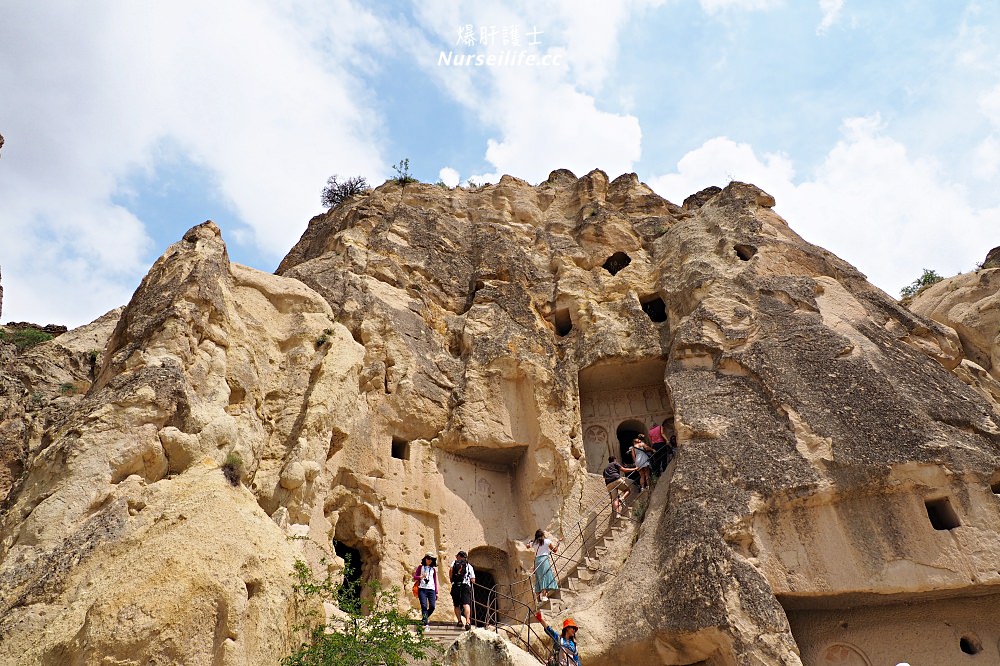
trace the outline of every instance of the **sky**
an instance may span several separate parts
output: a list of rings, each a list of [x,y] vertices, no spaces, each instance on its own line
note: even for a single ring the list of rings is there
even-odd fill
[[[0,0],[0,135],[0,271],[4,290],[2,320],[81,325],[128,301],[151,264],[190,227],[211,218],[221,227],[232,260],[271,273],[322,207],[319,196],[328,176],[363,176],[376,185],[395,175],[395,165],[408,158],[410,174],[424,182],[495,183],[505,172],[537,184],[559,167],[581,175],[599,167],[612,178],[630,171],[675,204],[705,187],[735,180],[754,183],[777,198],[776,209],[802,237],[843,257],[894,297],[927,268],[946,276],[972,270],[1000,240],[1000,39],[1000,4],[993,2],[932,3],[914,0],[555,0],[437,1],[364,3],[346,0],[172,2]]]

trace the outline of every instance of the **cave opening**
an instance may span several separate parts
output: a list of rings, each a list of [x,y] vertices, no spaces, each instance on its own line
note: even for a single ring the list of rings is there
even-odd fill
[[[564,337],[572,331],[573,325],[568,308],[561,308],[556,310],[553,319],[554,326],[557,334],[560,337]]]
[[[338,602],[342,607],[360,609],[362,593],[362,570],[364,562],[360,551],[334,539],[333,543],[335,554],[344,560],[345,566],[343,571],[344,583],[338,590]]]
[[[608,271],[611,275],[615,275],[626,267],[631,263],[631,259],[629,255],[624,252],[619,251],[611,255],[603,264],[603,268]]]
[[[934,529],[939,531],[950,530],[959,527],[961,523],[957,514],[947,497],[924,500],[929,519]]]
[[[654,323],[661,323],[667,321],[667,317],[666,306],[662,298],[657,295],[652,295],[640,299],[641,308]]]
[[[402,460],[409,460],[410,442],[398,437],[393,437],[391,443],[391,457]]]

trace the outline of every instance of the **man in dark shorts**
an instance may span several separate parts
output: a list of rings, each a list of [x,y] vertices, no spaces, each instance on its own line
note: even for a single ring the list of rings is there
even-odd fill
[[[602,473],[608,490],[611,497],[613,510],[616,517],[621,516],[621,502],[625,500],[632,490],[624,476],[625,473],[633,472],[637,469],[624,467],[618,463],[615,456],[609,456],[608,465]]]
[[[473,602],[473,592],[472,585],[475,580],[474,569],[467,559],[467,553],[462,549],[457,555],[450,568],[451,594],[453,601],[454,610],[457,621],[455,626],[463,627],[467,630],[471,629],[471,606]]]

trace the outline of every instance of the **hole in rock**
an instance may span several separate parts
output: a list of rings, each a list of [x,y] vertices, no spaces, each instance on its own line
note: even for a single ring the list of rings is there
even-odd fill
[[[473,625],[480,627],[484,627],[497,624],[497,612],[498,608],[497,587],[494,572],[487,569],[475,568],[476,584],[473,589],[474,594],[473,619]]]
[[[968,634],[960,638],[960,648],[963,653],[971,655],[975,655],[982,651],[982,645],[978,637],[972,634]]]
[[[252,598],[258,594],[260,590],[261,585],[259,581],[245,581],[245,584],[247,595],[248,600]]]
[[[623,422],[616,428],[616,434],[619,445],[619,455],[618,459],[624,466],[633,466],[635,462],[632,457],[630,451],[633,442],[636,436],[640,434],[647,434],[644,422],[637,420],[630,419]],[[628,473],[628,477],[638,481],[639,476],[638,472]]]
[[[615,275],[626,267],[631,263],[631,258],[625,252],[616,252],[607,259],[603,264],[603,268],[608,271],[611,275]]]
[[[242,387],[227,380],[230,390],[229,401],[229,405],[235,405],[244,401],[246,397],[246,392]]]
[[[572,329],[573,325],[568,308],[561,308],[556,311],[554,317],[554,324],[557,335],[564,338]]]
[[[993,481],[990,485],[991,491],[995,494],[1000,495],[1000,479],[998,479]]]
[[[469,551],[469,561],[475,569],[476,583],[473,589],[474,601],[472,612],[475,624],[479,626],[496,625],[499,618],[513,618],[519,614],[522,605],[519,600],[521,593],[526,591],[511,585],[514,569],[509,554],[504,550],[491,546],[479,546]]]
[[[661,323],[667,321],[667,315],[664,300],[656,295],[640,298],[641,307],[653,323]]]
[[[757,248],[749,245],[742,244],[738,244],[733,247],[740,260],[748,261],[757,253]]]
[[[947,497],[925,500],[925,504],[930,522],[935,530],[950,530],[960,526],[961,524],[958,516]]]
[[[409,460],[409,453],[410,443],[407,441],[393,436],[391,446],[391,457],[403,460]]]
[[[360,551],[334,539],[333,544],[336,555],[345,561],[345,567],[343,572],[345,584],[338,590],[338,602],[342,605],[348,605],[352,607],[359,607],[362,590],[362,569],[364,564]]]

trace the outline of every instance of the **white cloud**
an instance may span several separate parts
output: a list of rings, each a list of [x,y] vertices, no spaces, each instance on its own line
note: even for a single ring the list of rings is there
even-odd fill
[[[972,161],[972,173],[977,177],[984,180],[993,179],[1000,171],[1000,138],[995,134],[991,134],[979,144],[973,152]]]
[[[1000,129],[1000,85],[996,85],[981,95],[979,99],[979,107],[981,111],[990,121],[996,128]]]
[[[725,10],[733,9],[747,11],[757,11],[773,9],[781,5],[784,0],[699,0],[700,5],[705,12],[711,14],[715,14]]]
[[[790,162],[782,156],[757,157],[751,147],[722,138],[713,139],[681,158],[677,172],[650,180],[650,186],[674,201],[683,200],[677,189],[684,186],[688,195],[709,185],[725,185],[731,177],[754,183],[777,198],[776,209],[804,239],[828,249],[858,267],[872,282],[893,295],[920,275],[922,268],[933,268],[945,276],[972,269],[995,244],[995,231],[1000,225],[1000,208],[978,208],[971,203],[965,189],[950,181],[935,161],[910,155],[905,145],[886,135],[878,116],[845,120],[842,139],[833,147],[813,177],[796,183]]]
[[[366,105],[366,93],[345,70],[353,64],[349,46],[369,40],[378,48],[378,32],[369,34],[372,18],[362,9],[344,0],[337,1],[336,39],[332,39],[329,10],[322,2],[300,3],[286,13],[261,0],[235,0],[225,3],[174,2],[168,3],[13,3],[0,24],[0,115],[7,144],[0,165],[0,233],[4,239],[0,252],[5,290],[4,317],[79,324],[125,301],[147,265],[152,242],[141,221],[112,202],[128,175],[155,169],[155,147],[167,140],[217,177],[219,193],[240,215],[264,253],[277,259],[294,243],[310,216],[319,210],[318,191],[331,172],[379,174],[383,168],[374,136],[378,126]],[[204,220],[178,220],[183,228]]]
[[[718,137],[709,140],[699,148],[684,155],[678,163],[678,173],[668,174],[650,180],[649,185],[660,194],[669,200],[679,204],[688,196],[710,185],[724,185],[732,180],[755,183],[764,189],[768,189],[762,183],[780,187],[786,183],[790,183],[794,175],[793,165],[786,156],[779,154],[764,155],[763,162],[757,157],[751,145],[735,142],[725,137]]]
[[[475,177],[495,183],[505,172],[533,181],[544,180],[554,168],[567,168],[580,175],[596,168],[603,168],[613,177],[631,170],[640,156],[641,132],[638,121],[634,116],[616,114],[598,109],[593,98],[564,83],[551,84],[523,82],[521,86],[493,106],[494,120],[501,129],[502,138],[489,140],[485,158],[497,169],[494,173]]]
[[[633,13],[660,4],[663,0],[636,0],[611,4],[590,0],[583,4],[564,0],[547,4],[544,13],[525,0],[492,4],[434,1],[422,3],[417,17],[429,34],[422,40],[409,40],[417,60],[426,64],[428,72],[454,100],[466,107],[497,134],[487,142],[485,157],[494,171],[469,177],[474,182],[494,182],[506,172],[534,181],[543,180],[554,168],[568,168],[579,174],[601,167],[613,176],[632,170],[641,153],[641,133],[636,116],[598,107],[597,99],[609,73],[613,71],[619,46],[618,32]],[[526,50],[539,56],[558,57],[550,66],[520,67],[442,67],[437,65],[437,51],[455,43],[455,26],[468,24],[475,26],[521,26],[523,47],[527,47],[527,31],[538,31],[539,44]],[[489,46],[477,45],[475,53],[489,53]],[[434,51],[433,63],[424,51]]]
[[[822,14],[822,18],[816,30],[817,34],[824,34],[834,25],[838,22],[844,4],[843,0],[819,0],[819,4]]]
[[[439,170],[439,178],[447,187],[456,187],[460,181],[460,175],[458,171],[450,167],[445,167]]]

